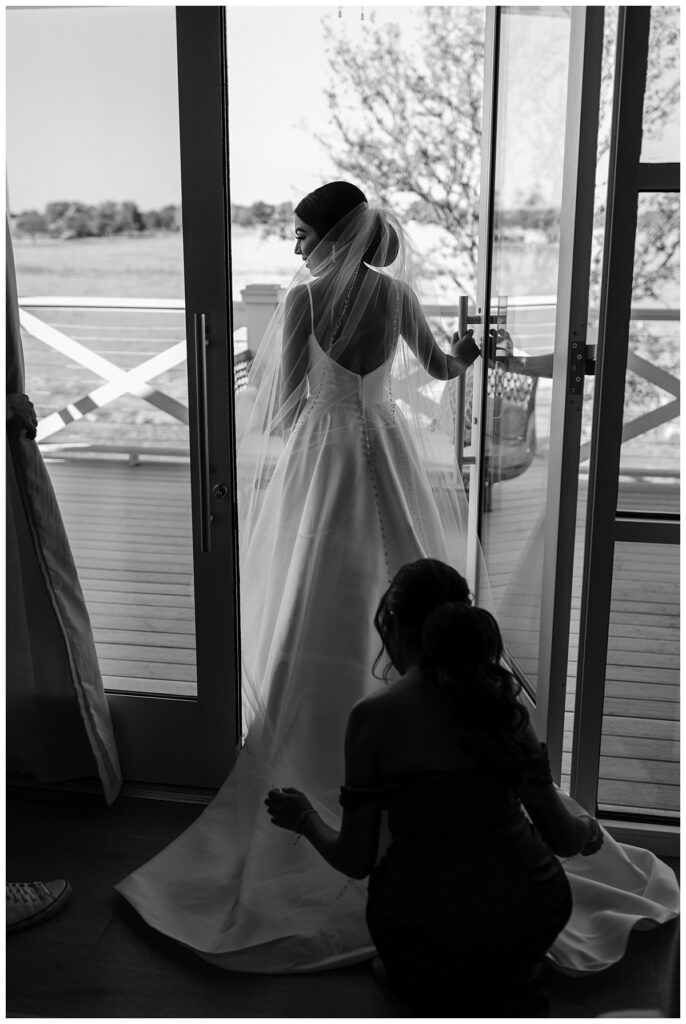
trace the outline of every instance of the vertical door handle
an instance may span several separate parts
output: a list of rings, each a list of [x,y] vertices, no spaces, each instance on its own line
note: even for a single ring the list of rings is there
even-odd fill
[[[210,478],[209,457],[209,437],[208,424],[206,348],[207,344],[206,327],[206,317],[204,313],[194,314],[194,337],[196,372],[195,376],[197,420],[197,455],[200,489],[200,519],[199,523],[200,543],[200,552],[206,553],[210,552],[210,527],[211,519],[209,501],[209,482]]]
[[[459,472],[462,473],[463,463],[464,433],[465,402],[466,386],[465,373],[457,377],[455,421],[455,447],[456,459]],[[461,295],[458,302],[458,335],[460,339],[468,329],[468,296]]]

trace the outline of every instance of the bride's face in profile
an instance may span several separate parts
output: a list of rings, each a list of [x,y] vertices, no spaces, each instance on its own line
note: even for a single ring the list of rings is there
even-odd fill
[[[320,237],[316,231],[309,225],[304,222],[298,215],[294,215],[294,230],[296,242],[294,251],[296,255],[300,255],[307,265],[309,258],[320,241]]]

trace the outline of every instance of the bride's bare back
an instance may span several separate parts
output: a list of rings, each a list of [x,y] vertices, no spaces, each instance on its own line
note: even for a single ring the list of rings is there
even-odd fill
[[[320,346],[347,370],[361,376],[374,372],[390,358],[396,346],[400,329],[400,292],[394,281],[386,276],[364,269],[362,273],[375,275],[375,286],[362,316],[352,332],[346,330],[344,303],[339,311],[334,309],[331,319],[332,329],[328,337],[319,337],[315,332],[315,339]],[[313,324],[322,323],[326,312],[322,307],[323,291],[316,280],[311,287],[313,310]]]

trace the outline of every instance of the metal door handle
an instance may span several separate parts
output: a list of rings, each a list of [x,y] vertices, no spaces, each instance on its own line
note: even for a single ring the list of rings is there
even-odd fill
[[[465,374],[463,373],[457,378],[455,421],[455,448],[458,470],[462,473],[463,463],[464,433],[464,422],[466,385]],[[468,296],[460,296],[458,304],[458,337],[461,338],[468,329]]]
[[[200,493],[200,519],[199,523],[200,543],[200,551],[207,554],[210,550],[210,533],[211,517],[209,503],[209,481],[210,477],[209,454],[209,438],[207,400],[206,335],[206,317],[204,313],[194,314],[194,337],[196,370],[195,379],[196,388],[197,430],[197,456],[199,471]]]

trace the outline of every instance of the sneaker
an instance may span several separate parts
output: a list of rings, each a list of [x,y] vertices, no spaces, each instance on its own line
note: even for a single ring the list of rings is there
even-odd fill
[[[56,914],[65,906],[71,892],[71,885],[67,880],[60,879],[46,882],[6,882],[6,933],[10,933],[39,924]]]
[[[383,986],[389,987],[390,983],[386,969],[380,956],[377,956],[371,960],[371,969],[378,983]]]

